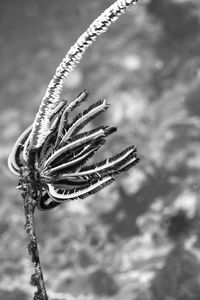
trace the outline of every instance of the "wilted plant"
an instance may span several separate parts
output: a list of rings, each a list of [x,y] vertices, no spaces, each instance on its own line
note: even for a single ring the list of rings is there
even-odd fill
[[[86,100],[88,95],[87,91],[83,91],[76,99],[69,103],[64,100],[60,100],[60,95],[62,88],[64,79],[80,61],[87,48],[96,40],[97,36],[106,31],[111,23],[115,21],[128,7],[137,2],[137,0],[118,0],[106,10],[95,20],[70,49],[65,57],[57,69],[55,74],[50,82],[35,119],[32,125],[22,133],[16,142],[8,159],[8,165],[11,171],[20,177],[18,188],[21,190],[24,203],[25,219],[26,217],[25,228],[29,237],[28,247],[29,253],[32,257],[35,271],[31,278],[31,283],[38,288],[36,293],[35,291],[34,299],[48,299],[43,278],[42,270],[40,263],[34,224],[34,209],[45,210],[51,209],[66,201],[84,198],[95,193],[101,189],[114,181],[114,176],[122,172],[127,170],[138,162],[138,159],[135,146],[131,146],[115,156],[95,164],[86,165],[86,163],[105,142],[107,137],[114,132],[117,128],[106,126],[101,126],[89,131],[81,132],[85,125],[95,118],[109,107],[105,100],[101,100],[92,105],[86,110],[76,116],[71,123],[68,120],[68,114]]]

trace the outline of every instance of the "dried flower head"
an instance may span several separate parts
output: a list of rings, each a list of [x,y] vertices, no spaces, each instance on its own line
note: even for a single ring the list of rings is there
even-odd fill
[[[8,165],[10,169],[14,174],[19,175],[26,170],[36,196],[37,207],[41,210],[46,210],[55,207],[64,201],[77,199],[85,197],[96,192],[112,182],[114,180],[113,176],[127,170],[138,161],[135,147],[131,146],[115,156],[99,163],[85,166],[86,163],[105,142],[106,138],[116,130],[116,128],[106,126],[102,126],[91,131],[81,132],[84,126],[109,107],[105,100],[97,102],[81,113],[69,124],[68,114],[87,98],[87,91],[82,92],[75,100],[68,104],[66,101],[60,101],[60,95],[62,88],[64,79],[80,61],[87,48],[96,40],[97,36],[101,34],[107,30],[112,22],[116,21],[120,15],[126,11],[131,5],[135,4],[139,0],[117,0],[96,19],[69,50],[57,69],[47,88],[38,112],[32,125],[21,134],[14,146],[8,160]]]
[[[39,191],[39,198],[37,194],[37,207],[41,210],[47,210],[53,208],[66,201],[84,198],[95,193],[114,181],[114,176],[122,172],[127,170],[138,162],[135,146],[131,146],[115,156],[95,164],[85,164],[105,142],[107,137],[111,134],[116,131],[116,127],[102,126],[89,131],[81,131],[86,125],[109,107],[105,100],[101,100],[92,105],[87,109],[80,113],[70,122],[68,120],[69,113],[84,101],[89,94],[84,90],[76,99],[69,104],[64,100],[57,105],[52,114],[50,122],[50,128],[41,146],[35,150],[34,166],[32,166],[33,179],[36,186],[36,190]],[[23,132],[16,142],[10,155],[8,161],[9,168],[14,174],[19,175],[22,168],[26,168],[30,152],[32,149],[30,143],[30,137],[32,126]]]

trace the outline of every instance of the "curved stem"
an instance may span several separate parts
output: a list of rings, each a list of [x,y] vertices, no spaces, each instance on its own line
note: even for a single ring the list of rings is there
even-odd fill
[[[25,222],[25,226],[24,227],[28,236],[28,242],[27,244],[28,252],[32,259],[32,261],[34,268],[34,274],[31,275],[31,281],[30,283],[37,288],[37,291],[35,292],[33,300],[48,300],[48,297],[46,291],[43,275],[42,269],[40,261],[37,241],[35,229],[34,216],[34,211],[36,203],[36,201],[33,197],[33,188],[27,175],[27,171],[25,169],[21,171],[20,184],[20,188],[22,192],[21,194],[23,199],[24,205]]]
[[[120,15],[126,11],[130,7],[138,2],[138,0],[116,0],[113,4],[104,11],[98,18],[94,20],[88,28],[78,39],[75,43],[69,50],[59,65],[53,77],[48,86],[45,94],[43,98],[38,112],[36,116],[33,124],[33,128],[30,137],[30,144],[32,147],[39,148],[42,144],[44,140],[49,129],[50,120],[52,111],[60,101],[60,96],[63,86],[64,79],[70,74],[75,67],[81,60],[88,47],[92,45],[96,40],[98,36],[107,31],[111,24],[117,20]]]

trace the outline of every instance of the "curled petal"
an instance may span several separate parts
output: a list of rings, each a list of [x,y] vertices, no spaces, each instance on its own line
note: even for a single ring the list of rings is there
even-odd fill
[[[49,176],[56,171],[57,175],[60,170],[60,175],[63,173],[68,173],[73,172],[78,168],[79,168],[89,160],[94,154],[105,142],[105,136],[110,134],[115,131],[115,128],[109,128],[105,127],[104,129],[105,135],[103,136],[98,136],[93,139],[89,144],[82,145],[77,147],[75,147],[68,152],[65,152],[65,155],[60,157],[60,159],[58,158],[54,161],[51,164],[47,169],[42,172],[43,174],[48,173]],[[97,132],[98,130],[94,131]]]
[[[55,118],[56,117],[59,115],[64,106],[65,107],[67,105],[67,101],[65,100],[61,100],[63,101],[60,101],[57,105],[52,111],[51,115],[50,116],[50,121],[52,122]]]
[[[140,158],[136,157],[133,157],[131,160],[126,162],[127,163],[123,165],[113,174],[115,175],[120,173],[126,171],[135,165],[140,161]]]
[[[95,151],[99,149],[96,147],[92,148],[91,146],[92,149],[86,152],[82,155],[66,163],[58,165],[57,167],[51,168],[48,171],[49,176],[51,176],[52,173],[58,172],[62,173],[67,172],[69,172],[80,167],[82,165],[90,158],[93,156]]]
[[[38,202],[37,200],[37,208],[42,211],[44,211],[52,209],[58,206],[59,205],[61,204],[57,202],[56,202],[50,198],[49,194],[47,193],[49,192],[44,192],[40,199],[39,200]]]
[[[127,171],[128,167],[127,166],[131,167],[130,166],[134,163],[135,165],[138,161],[138,160],[136,152],[136,147],[132,146],[126,149],[120,153],[114,156],[99,163],[87,166],[82,168],[78,171],[77,172],[68,174],[61,177],[62,178],[65,176],[71,177],[76,176],[86,176],[90,178],[99,177],[101,177],[107,175],[115,175],[121,173],[124,169],[124,167]]]
[[[101,113],[106,110],[109,106],[104,99],[103,101],[99,101],[96,103],[92,105],[86,110],[82,113],[77,116],[72,122],[69,126],[69,127],[61,142],[62,143],[66,141],[68,139],[73,135],[77,134],[82,128]]]
[[[87,90],[85,90],[79,94],[77,98],[70,103],[69,102],[68,108],[68,112],[72,111],[77,107],[84,101],[88,99],[87,98],[89,94]]]
[[[86,100],[88,96],[88,92],[85,90],[81,93],[80,93],[78,97],[68,105],[67,105],[65,109],[62,113],[62,115],[60,119],[58,130],[57,137],[55,144],[55,148],[60,143],[63,138],[64,134],[69,126],[68,125],[68,113],[72,111],[84,101]]]
[[[15,143],[10,154],[8,158],[8,166],[10,170],[13,174],[18,175],[20,174],[20,168],[24,165],[24,161],[22,157],[22,153],[24,146],[24,144],[29,137],[30,133],[32,129],[32,125],[31,125],[21,134]]]
[[[102,178],[99,180],[97,180],[86,186],[72,189],[68,189],[66,185],[66,189],[60,188],[55,188],[55,186],[51,184],[48,184],[49,193],[52,199],[57,202],[61,202],[71,200],[82,199],[97,192],[114,181],[114,179],[112,177],[109,176]]]
[[[68,153],[70,152],[68,151],[73,151],[75,147],[79,147],[79,146],[88,144],[96,138],[105,136],[105,133],[106,129],[100,128],[100,129],[93,131],[91,132],[93,133],[86,134],[84,133],[77,137],[66,145],[54,152],[44,164],[44,168],[49,168],[52,163],[54,163],[60,159]]]

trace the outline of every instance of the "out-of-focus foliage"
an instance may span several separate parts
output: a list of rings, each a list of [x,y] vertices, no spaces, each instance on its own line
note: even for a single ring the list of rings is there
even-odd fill
[[[196,0],[141,0],[139,5],[120,18],[118,22],[90,48],[82,62],[65,82],[63,96],[70,100],[86,87],[90,92],[90,103],[105,97],[112,106],[110,111],[97,121],[118,126],[118,132],[97,159],[119,152],[126,145],[134,144],[138,147],[141,159],[141,163],[118,179],[117,183],[96,195],[83,201],[73,202],[46,213],[37,212],[36,216],[42,262],[47,282],[47,288],[53,293],[51,299],[56,299],[56,293],[68,294],[77,299],[154,300],[198,300],[200,292],[200,208],[199,204],[200,160],[200,103],[199,99],[200,83],[200,18],[200,3]],[[9,299],[29,299],[30,289],[28,282],[31,271],[31,266],[25,246],[26,242],[23,226],[23,214],[20,196],[16,190],[17,180],[7,171],[6,160],[13,143],[20,132],[31,123],[49,81],[56,67],[67,50],[94,18],[113,1],[107,0],[66,1],[40,0],[31,1],[19,0],[15,3],[10,0],[2,0],[0,4],[0,40],[1,62],[0,75],[1,95],[0,178],[1,182],[0,233],[1,242],[0,255],[0,300]]]

